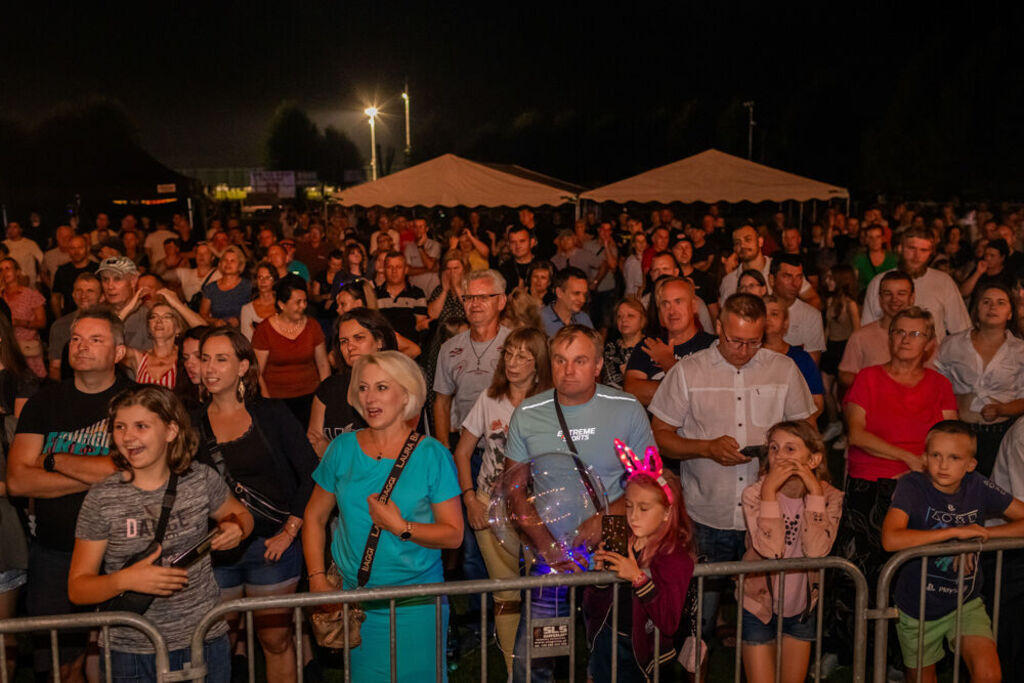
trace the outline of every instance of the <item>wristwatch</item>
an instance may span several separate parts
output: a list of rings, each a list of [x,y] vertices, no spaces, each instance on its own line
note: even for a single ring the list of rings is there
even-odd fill
[[[399,537],[401,541],[405,542],[410,540],[412,536],[412,521],[406,521],[405,530],[401,533]]]
[[[46,471],[51,473],[56,471],[55,457],[53,453],[49,453],[45,458],[43,462],[43,466]]]

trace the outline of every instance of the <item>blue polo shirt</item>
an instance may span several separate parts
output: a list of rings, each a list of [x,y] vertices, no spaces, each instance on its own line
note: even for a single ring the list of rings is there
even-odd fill
[[[554,336],[565,324],[554,310],[553,303],[542,307],[540,310],[540,316],[542,320],[546,334],[550,337]],[[593,328],[593,324],[588,314],[582,311],[571,315],[570,323],[574,324],[578,324]]]

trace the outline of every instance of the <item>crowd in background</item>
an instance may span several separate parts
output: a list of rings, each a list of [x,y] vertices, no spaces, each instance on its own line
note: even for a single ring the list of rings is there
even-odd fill
[[[882,538],[896,500],[912,521],[929,496],[910,497],[907,473],[928,473],[936,423],[958,421],[940,433],[976,443],[976,472],[1011,498],[992,498],[988,516],[1018,520],[1017,499],[1024,495],[1024,340],[1024,209],[917,205],[901,203],[847,215],[832,206],[802,227],[780,212],[761,222],[712,204],[703,215],[663,208],[567,217],[532,211],[286,210],[262,220],[215,216],[199,227],[177,212],[170,218],[102,214],[66,225],[45,227],[37,214],[9,225],[0,249],[0,402],[7,476],[0,500],[0,616],[68,613],[129,583],[67,595],[68,575],[87,571],[79,547],[108,532],[130,546],[152,538],[161,506],[123,510],[127,527],[104,531],[95,511],[98,486],[137,467],[131,453],[148,443],[117,436],[111,401],[134,385],[160,385],[188,416],[138,398],[166,423],[195,433],[189,458],[221,475],[231,492],[204,483],[211,519],[225,529],[236,497],[252,516],[215,549],[205,590],[185,611],[233,597],[520,575],[522,563],[490,531],[486,512],[506,465],[553,451],[576,453],[602,477],[614,512],[626,512],[639,555],[601,554],[601,562],[632,582],[636,608],[616,627],[634,636],[632,650],[619,655],[642,677],[658,665],[635,629],[646,618],[685,637],[693,562],[839,554],[854,561],[872,584],[893,545]],[[773,605],[771,581],[746,584],[743,645],[749,676],[764,666],[777,609],[783,616],[789,660],[806,673],[816,588],[809,574],[787,575],[786,605]],[[290,612],[259,612],[253,624],[270,680],[293,680],[297,671]],[[420,634],[400,655],[400,677],[433,676],[433,600],[401,607],[399,632]],[[519,592],[495,593],[492,621],[511,677],[525,681]],[[656,444],[664,461],[663,487],[626,487],[613,437],[640,453]],[[720,646],[736,639],[719,603],[731,589],[707,582],[703,631]],[[243,671],[244,625],[235,617],[222,632],[225,677]],[[387,659],[366,645],[352,653],[356,679],[379,680],[389,674]],[[87,671],[88,638],[61,640],[62,673],[74,679]],[[387,646],[388,610],[370,606],[363,641]],[[1014,665],[1024,635],[1009,624],[999,630],[1003,668]],[[384,530],[369,578],[358,572],[367,534],[372,526]],[[840,617],[826,631],[828,650],[844,661],[849,639]],[[390,500],[376,496],[407,448],[409,465]],[[564,594],[534,599],[534,617],[565,613]],[[607,618],[592,625],[595,662],[607,653]],[[458,627],[473,621],[453,616],[448,655],[457,657]],[[667,511],[644,535],[643,505]],[[656,585],[675,616],[650,611]],[[300,658],[316,676],[315,648],[306,639]],[[187,648],[187,632],[169,624],[173,649]],[[603,609],[601,596],[589,595],[588,620]],[[36,671],[50,667],[44,643],[37,648]],[[146,644],[128,638],[128,651],[146,655]],[[180,581],[183,575],[152,575],[146,581]],[[830,614],[847,610],[841,589]],[[608,673],[595,663],[590,675],[602,681]]]

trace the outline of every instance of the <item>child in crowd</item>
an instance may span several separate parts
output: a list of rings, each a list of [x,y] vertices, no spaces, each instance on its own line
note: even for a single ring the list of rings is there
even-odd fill
[[[955,420],[945,420],[936,424],[927,434],[925,446],[925,472],[911,472],[900,478],[881,531],[884,549],[893,552],[913,547],[952,540],[987,539],[995,537],[1018,537],[1024,534],[1024,504],[976,472],[976,441],[969,424]],[[981,597],[981,574],[976,552],[958,557],[938,556],[922,558],[927,564],[927,580],[925,590],[923,650],[919,661],[917,652],[919,633],[921,567],[918,561],[908,562],[896,580],[895,602],[900,614],[896,628],[909,680],[936,681],[935,664],[943,658],[943,639],[953,647],[957,636],[957,599],[959,562],[964,562],[964,591],[960,621],[961,652],[974,681],[997,681],[1001,679],[1000,665],[990,621]],[[985,528],[986,520],[1000,517],[1010,520],[1008,524]]]
[[[825,445],[816,429],[804,421],[785,421],[775,425],[768,431],[767,452],[758,481],[744,490],[742,500],[748,534],[745,561],[807,557],[822,557],[829,554],[841,519],[843,494],[827,482],[827,469],[824,461]],[[779,576],[748,575],[744,583],[742,623],[742,653],[747,680],[756,683],[774,680],[776,648],[777,621],[781,614],[783,636],[781,682],[802,683],[806,678],[812,645],[816,636],[816,606],[819,595],[818,571],[786,572],[784,586],[780,586]]]
[[[661,458],[653,447],[642,461],[616,439],[616,447],[627,470],[628,478],[625,491],[626,520],[629,528],[626,556],[603,548],[595,553],[595,569],[609,569],[632,584],[630,600],[620,595],[619,607],[617,680],[626,683],[633,681],[643,682],[653,675],[654,668],[672,661],[676,655],[672,640],[682,624],[687,593],[694,566],[693,535],[678,476],[663,470]],[[620,590],[624,584],[587,588],[584,598],[584,609],[588,640],[593,650],[590,662],[590,678],[596,683],[612,680],[611,657],[611,628],[612,590]],[[660,632],[659,661],[654,661],[654,627]]]
[[[183,405],[170,389],[154,385],[139,385],[112,400],[109,424],[117,452],[113,459],[119,471],[89,489],[79,514],[68,582],[69,598],[76,604],[99,604],[126,593],[155,596],[148,607],[139,607],[165,637],[172,670],[179,670],[190,660],[190,639],[201,618],[221,600],[208,552],[179,567],[168,566],[168,560],[196,546],[208,533],[210,518],[217,523],[217,532],[209,546],[213,551],[233,548],[253,530],[253,516],[233,497],[223,479],[214,469],[192,461],[198,441]],[[140,680],[156,680],[155,657],[149,638],[130,627],[110,629],[111,671],[113,681],[138,676]],[[208,681],[230,681],[230,653],[225,621],[210,628],[204,650]],[[132,561],[141,552],[148,553],[142,560]]]

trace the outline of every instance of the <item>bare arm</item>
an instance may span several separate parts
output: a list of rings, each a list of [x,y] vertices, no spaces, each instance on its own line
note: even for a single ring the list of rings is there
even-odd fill
[[[749,462],[749,458],[742,455],[739,450],[739,445],[733,437],[726,435],[710,440],[690,439],[678,435],[675,427],[663,421],[657,417],[652,417],[652,428],[656,442],[663,456],[681,460],[705,457],[714,460],[720,464],[728,466]]]
[[[23,433],[15,436],[8,459],[7,482],[9,494],[13,496],[26,496],[38,498],[53,498],[87,491],[90,485],[104,479],[116,470],[109,456],[78,456],[61,453],[55,454],[56,472],[47,472],[44,468],[42,450],[44,443],[44,435]]]
[[[884,549],[889,552],[894,552],[908,548],[915,547],[957,539],[966,540],[973,538],[980,538],[987,539],[995,529],[989,530],[976,524],[971,525],[928,530],[912,529],[907,528],[909,517],[906,512],[897,508],[890,507],[882,525],[882,544]],[[1016,527],[1017,534],[1021,534],[1021,528]]]
[[[337,505],[333,495],[318,485],[314,485],[312,493],[305,509],[302,528],[302,546],[312,592],[323,592],[331,589],[325,578],[326,569],[324,559],[327,537],[325,528],[331,513]]]
[[[660,383],[653,380],[648,380],[645,373],[639,370],[627,370],[625,374],[623,388],[626,392],[634,395],[640,403],[646,407],[649,405]]]
[[[323,432],[324,421],[326,406],[319,398],[314,397],[312,402],[310,414],[310,419],[307,431],[307,437],[318,457],[322,458],[325,451],[329,443]]]
[[[330,365],[327,356],[326,347],[325,343],[320,343],[315,347],[314,356],[320,381],[322,381],[329,377],[331,373]]]
[[[266,397],[270,397],[270,395],[264,379],[264,373],[266,369],[269,356],[269,350],[263,349],[254,349],[259,367],[259,384],[262,396]]]
[[[901,461],[907,464],[912,470],[919,471],[923,468],[922,454],[915,454],[893,445],[866,429],[866,412],[863,407],[850,402],[846,407],[845,412],[848,428],[848,441],[850,445],[860,448],[872,455],[887,460]]]
[[[54,292],[51,294],[50,301],[51,309],[55,319],[61,317],[61,314],[63,306],[63,295],[59,292]]]
[[[412,359],[416,359],[421,353],[421,347],[414,342],[397,333],[396,332],[396,337],[398,345],[398,350],[405,355]]]
[[[197,313],[184,304],[173,290],[166,288],[158,290],[157,294],[163,296],[167,303],[182,316],[190,327],[195,327],[205,325],[206,321],[203,316]]]
[[[448,291],[447,287],[443,286],[440,294],[428,303],[427,306],[428,317],[433,320],[439,317],[443,309],[444,304],[447,298]]]
[[[449,435],[451,431],[451,408],[452,396],[435,392],[435,398],[433,411],[434,415],[434,419],[435,437],[447,448],[451,449]]]

